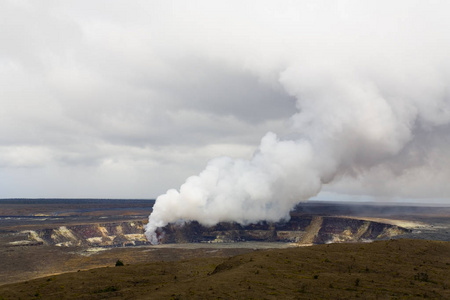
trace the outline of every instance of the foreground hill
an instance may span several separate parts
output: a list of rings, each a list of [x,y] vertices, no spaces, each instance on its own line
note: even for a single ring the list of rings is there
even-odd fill
[[[343,299],[355,298],[368,299],[412,299],[421,298],[450,299],[450,242],[410,240],[392,240],[363,244],[333,244],[284,249],[260,250],[228,258],[197,258],[179,261],[146,263],[89,270],[42,278],[21,283],[0,286],[0,299],[28,299],[32,298],[55,299],[171,299],[206,299],[227,298],[288,299],[316,299],[320,298]]]

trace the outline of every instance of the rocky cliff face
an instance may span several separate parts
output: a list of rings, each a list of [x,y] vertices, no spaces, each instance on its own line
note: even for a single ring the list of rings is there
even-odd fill
[[[132,222],[106,223],[104,224],[93,224],[66,226],[62,226],[55,228],[31,231],[27,231],[29,241],[31,241],[47,245],[64,246],[68,247],[71,246],[109,247],[133,246],[149,244],[144,235],[144,224],[140,221],[134,221]]]
[[[169,224],[158,231],[160,243],[164,244],[173,243],[215,243],[253,241],[268,242],[289,242],[303,244],[321,244],[335,242],[360,242],[388,238],[408,232],[410,230],[397,226],[378,222],[340,217],[328,217],[305,215],[301,216],[292,216],[290,221],[274,223],[266,222],[244,226],[234,223],[220,223],[211,227],[205,227],[195,221],[181,224]],[[52,245],[57,246],[120,247],[128,246],[149,245],[144,234],[144,224],[140,221],[123,222],[66,226],[31,231],[26,231],[29,245]]]
[[[389,238],[412,231],[402,227],[378,222],[337,217],[324,217],[321,226],[313,240],[314,244],[360,241],[369,241]]]
[[[393,225],[377,222],[338,217],[302,216],[293,216],[290,221],[275,223],[263,222],[246,226],[242,226],[236,223],[220,223],[212,227],[205,227],[195,221],[184,224],[170,224],[159,230],[159,239],[161,243],[194,243],[205,242],[209,243],[255,241],[278,242],[293,242],[301,244],[321,244],[333,242],[357,242],[375,240],[389,238],[410,231],[408,229]]]

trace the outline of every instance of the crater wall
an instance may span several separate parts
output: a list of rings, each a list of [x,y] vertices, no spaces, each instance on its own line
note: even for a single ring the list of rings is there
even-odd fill
[[[210,243],[255,241],[278,242],[287,242],[303,244],[321,244],[333,242],[360,242],[390,238],[402,234],[410,232],[410,230],[399,226],[378,222],[341,217],[317,216],[293,216],[288,222],[280,222],[274,223],[266,222],[262,222],[245,226],[235,223],[227,223],[223,222],[211,227],[205,227],[195,221],[181,224],[170,224],[158,230],[157,234],[160,242],[164,244],[171,243]]]
[[[268,242],[288,242],[306,245],[313,244],[348,242],[359,242],[386,239],[402,234],[410,232],[410,230],[399,226],[373,221],[341,217],[305,215],[301,216],[292,216],[288,222],[262,222],[244,226],[236,223],[224,222],[211,227],[206,227],[195,221],[184,223],[173,223],[159,229],[157,233],[160,243],[164,244],[179,243],[224,243],[249,241]],[[48,245],[68,247],[77,246],[100,247],[121,247],[145,245],[150,245],[144,234],[144,223],[139,221],[76,225],[27,231],[21,232],[27,235],[27,241],[19,241],[18,245]]]
[[[149,244],[144,234],[144,225],[142,221],[134,221],[132,222],[124,222],[97,224],[76,225],[68,226],[61,226],[54,228],[24,231],[28,234],[28,240],[35,243],[37,242],[45,245],[66,246],[64,247],[77,246],[104,247],[119,247],[145,245]]]

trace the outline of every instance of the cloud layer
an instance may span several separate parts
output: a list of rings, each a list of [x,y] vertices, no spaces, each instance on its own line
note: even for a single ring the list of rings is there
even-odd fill
[[[312,180],[321,184],[303,197],[308,197],[317,193],[322,183],[327,195],[356,195],[389,198],[427,198],[445,200],[448,196],[449,161],[450,77],[450,25],[446,13],[450,7],[445,0],[426,3],[422,1],[372,1],[361,3],[357,1],[283,1],[275,3],[260,1],[215,3],[208,1],[133,2],[111,1],[94,3],[86,1],[35,3],[31,1],[5,1],[0,12],[0,179],[1,197],[128,197],[151,198],[179,185],[190,175],[200,173],[209,159],[224,155],[242,159],[241,164],[247,164],[267,131],[278,134],[266,136],[265,141],[294,142],[290,165],[314,155],[317,166],[292,171],[292,176],[300,176],[296,172],[316,172]],[[236,163],[226,158],[228,166]]]

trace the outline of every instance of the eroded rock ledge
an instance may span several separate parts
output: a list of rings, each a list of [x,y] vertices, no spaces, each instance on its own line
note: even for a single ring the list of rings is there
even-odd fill
[[[144,234],[144,225],[142,221],[134,221],[130,222],[124,222],[97,224],[76,225],[68,226],[61,226],[54,228],[26,231],[29,241],[35,243],[40,243],[44,245],[51,245],[68,247],[73,246],[106,247],[120,247],[144,245],[149,244]]]

